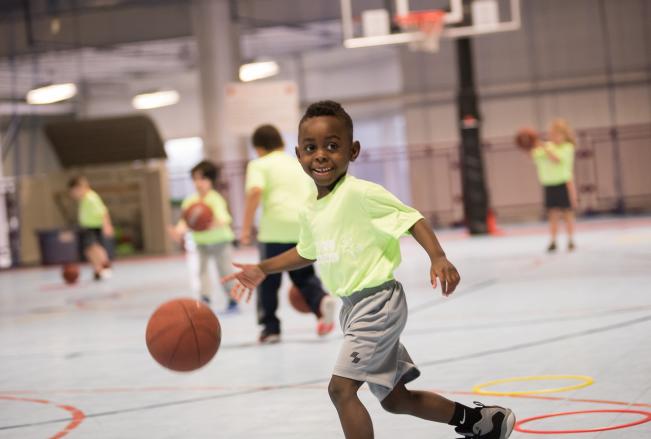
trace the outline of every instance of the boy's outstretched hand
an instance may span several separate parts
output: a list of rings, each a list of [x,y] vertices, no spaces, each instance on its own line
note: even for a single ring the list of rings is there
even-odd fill
[[[238,302],[240,302],[244,296],[246,303],[250,302],[252,291],[265,279],[266,275],[262,270],[258,264],[245,264],[233,263],[233,265],[241,270],[241,271],[228,275],[222,278],[220,282],[225,283],[232,280],[237,281],[229,293],[231,297]]]
[[[435,289],[437,285],[437,277],[440,281],[442,290],[442,294],[446,297],[453,293],[460,281],[460,276],[454,265],[443,256],[433,260],[430,273],[432,286]]]

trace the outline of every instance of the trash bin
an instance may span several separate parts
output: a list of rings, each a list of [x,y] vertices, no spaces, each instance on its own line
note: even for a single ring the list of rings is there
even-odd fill
[[[75,230],[65,229],[51,229],[47,230],[38,230],[37,232],[41,256],[41,264],[46,265],[59,264],[79,261],[79,256],[78,249],[79,247],[77,234]]]

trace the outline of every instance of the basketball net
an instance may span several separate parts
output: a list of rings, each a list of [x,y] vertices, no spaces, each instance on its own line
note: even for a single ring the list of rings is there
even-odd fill
[[[411,50],[425,51],[433,53],[438,52],[440,37],[443,30],[445,12],[441,10],[430,10],[428,11],[422,11],[412,12],[405,15],[396,16],[396,22],[402,29],[412,32],[421,32],[423,40],[411,42],[409,46]]]

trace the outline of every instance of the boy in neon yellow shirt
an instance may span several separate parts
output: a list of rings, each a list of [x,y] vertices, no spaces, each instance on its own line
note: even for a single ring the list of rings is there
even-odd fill
[[[110,261],[106,249],[106,239],[113,236],[114,232],[109,213],[107,208],[98,194],[92,190],[86,177],[78,176],[69,180],[68,185],[70,195],[79,202],[78,221],[81,231],[81,238],[84,254],[93,267],[95,281],[111,277]]]
[[[218,169],[212,162],[204,160],[191,169],[191,174],[194,185],[197,192],[185,198],[181,207],[183,211],[196,202],[203,202],[211,208],[213,215],[213,222],[207,231],[192,231],[192,237],[196,245],[199,259],[200,294],[201,300],[208,304],[211,302],[210,285],[208,267],[210,259],[215,259],[219,276],[225,276],[232,273],[232,243],[235,238],[230,226],[232,219],[225,200],[214,188],[218,178]],[[170,233],[173,239],[179,242],[188,229],[187,225],[182,218],[174,227],[170,228]],[[237,302],[229,298],[227,312],[237,311]],[[226,292],[228,297],[228,288],[233,286],[227,283]]]
[[[282,137],[277,129],[270,125],[264,125],[257,128],[252,135],[252,143],[259,157],[248,164],[246,175],[246,197],[244,218],[240,242],[247,246],[251,241],[251,231],[256,209],[262,202],[262,211],[257,238],[260,244],[261,258],[266,259],[280,254],[296,246],[299,239],[299,228],[298,215],[312,194],[313,184],[304,173],[296,159],[285,154]],[[334,327],[335,300],[324,291],[312,265],[287,272],[309,306],[317,318],[317,334],[323,336],[331,332]],[[257,290],[258,323],[264,326],[258,339],[262,343],[273,343],[280,340],[281,326],[276,313],[278,305],[278,292],[281,282],[282,273],[276,273],[266,277]]]
[[[567,227],[568,239],[568,250],[572,252],[575,248],[574,238],[574,209],[577,203],[575,186],[573,180],[574,169],[575,141],[573,133],[566,121],[562,119],[555,119],[550,126],[550,141],[545,143],[540,142],[531,152],[531,156],[536,166],[538,178],[544,190],[544,201],[550,227],[550,243],[547,249],[548,252],[554,252],[557,247],[556,242],[559,219],[563,218]]]
[[[371,418],[356,394],[365,381],[387,411],[414,416],[455,426],[455,431],[464,436],[479,439],[506,439],[513,429],[515,418],[511,410],[493,406],[467,407],[431,392],[408,390],[404,385],[421,375],[398,338],[407,320],[407,308],[402,286],[393,278],[393,272],[400,262],[399,237],[409,232],[426,251],[431,261],[430,277],[433,288],[439,279],[445,297],[453,292],[460,280],[457,270],[447,259],[428,223],[416,210],[403,204],[382,187],[347,175],[348,164],[359,156],[360,143],[353,140],[353,124],[351,118],[337,102],[323,101],[310,105],[299,124],[299,144],[296,148],[296,154],[303,168],[316,184],[317,195],[301,214],[301,233],[298,245],[293,249],[255,265],[234,264],[242,270],[223,280],[239,280],[230,293],[237,298],[250,298],[251,290],[261,283],[268,274],[306,266],[317,261],[326,287],[344,302],[340,317],[344,340],[328,389],[337,411],[346,439],[369,439],[374,436]]]

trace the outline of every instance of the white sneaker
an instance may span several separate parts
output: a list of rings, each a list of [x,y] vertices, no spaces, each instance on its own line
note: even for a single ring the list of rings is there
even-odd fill
[[[331,295],[325,295],[321,301],[320,306],[321,317],[317,323],[317,334],[320,336],[324,336],[328,334],[333,331],[334,327],[334,322],[336,307],[336,301]]]
[[[111,278],[112,276],[112,270],[109,268],[104,268],[100,273],[100,277],[102,280],[106,280]]]

